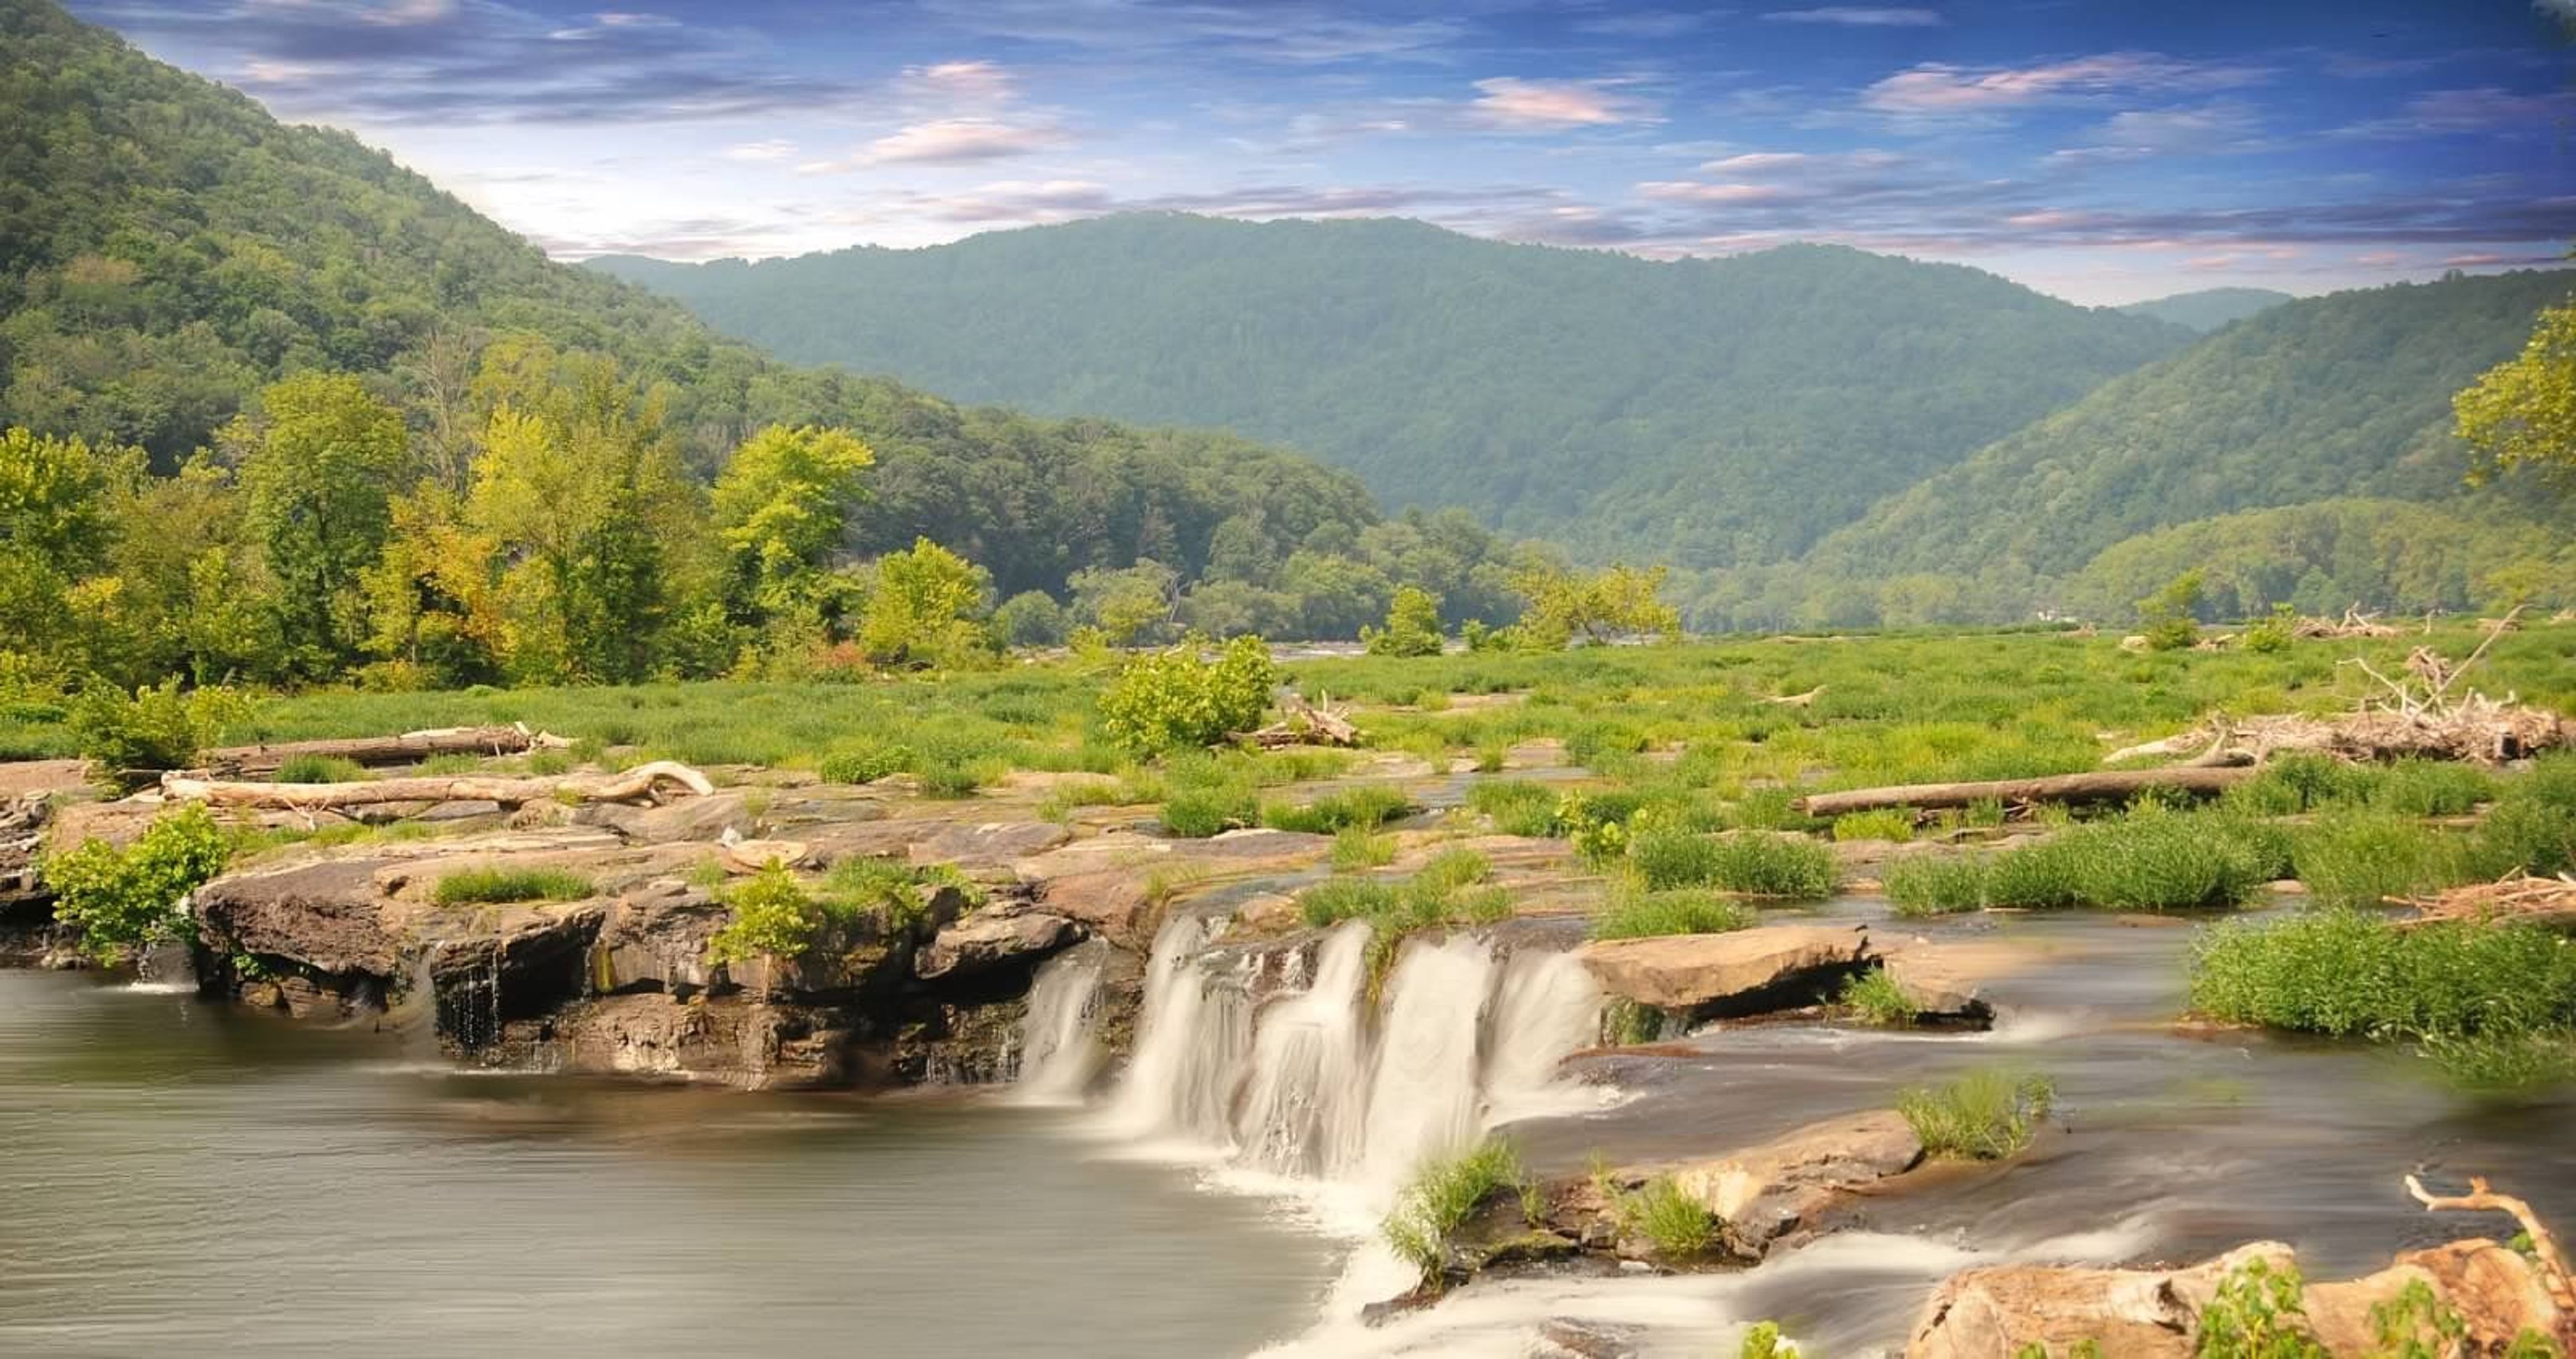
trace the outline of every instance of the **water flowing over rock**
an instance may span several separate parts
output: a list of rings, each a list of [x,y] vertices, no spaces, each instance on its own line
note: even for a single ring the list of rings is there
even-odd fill
[[[1868,934],[1857,927],[1769,926],[1718,934],[1691,934],[1591,942],[1577,954],[1607,992],[1640,1004],[1697,1018],[1756,1012],[1805,999],[1836,980],[1857,971],[1870,956]]]
[[[1109,946],[1096,941],[1062,952],[1038,967],[1030,991],[1018,1051],[1017,1084],[1019,1098],[1028,1103],[1064,1103],[1079,1100],[1097,1074],[1104,1056],[1095,1033],[1103,976],[1108,963]]]

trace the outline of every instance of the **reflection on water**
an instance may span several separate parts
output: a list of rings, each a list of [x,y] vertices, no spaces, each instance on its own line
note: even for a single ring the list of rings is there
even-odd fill
[[[381,1034],[323,1031],[64,974],[0,972],[0,1353],[73,1356],[186,1354],[591,1355],[859,1354],[905,1356],[1241,1354],[1306,1325],[1335,1269],[1330,1245],[1272,1218],[1263,1201],[1198,1193],[1167,1168],[1099,1157],[1060,1127],[1068,1115],[975,1102],[765,1096],[455,1074],[401,1056]]]

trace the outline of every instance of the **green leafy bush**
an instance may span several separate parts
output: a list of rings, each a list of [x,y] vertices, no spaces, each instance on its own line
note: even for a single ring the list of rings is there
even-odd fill
[[[1416,586],[1404,585],[1395,590],[1383,630],[1363,626],[1360,637],[1368,654],[1395,657],[1436,656],[1443,650],[1444,640],[1440,624],[1438,596]]]
[[[2264,618],[2251,621],[2242,635],[2242,644],[2247,651],[2259,654],[2269,654],[2287,651],[2295,639],[2296,611],[2293,606],[2283,603],[2274,605]]]
[[[1144,755],[1222,744],[1233,734],[1255,729],[1267,707],[1278,674],[1266,644],[1255,635],[1229,639],[1213,661],[1201,658],[1202,645],[1194,639],[1177,647],[1129,661],[1100,701],[1104,729],[1114,741]]]
[[[784,867],[773,864],[721,895],[733,914],[731,920],[710,938],[706,957],[714,964],[737,962],[764,955],[794,957],[806,952],[829,920],[822,906]]]
[[[589,878],[559,869],[493,867],[459,870],[439,879],[432,890],[433,900],[440,905],[487,904],[579,900],[591,895],[593,888]]]
[[[193,938],[193,923],[181,904],[190,892],[221,873],[231,854],[223,832],[204,807],[192,805],[156,819],[130,847],[120,850],[100,840],[90,840],[70,851],[43,859],[39,874],[56,895],[55,918],[80,930],[83,949],[101,960],[112,960],[127,951]]]
[[[824,782],[851,785],[871,783],[909,768],[915,759],[914,753],[909,747],[898,744],[863,741],[843,745],[826,753],[818,763],[818,775]]]
[[[1899,1093],[1897,1107],[1931,1156],[1993,1161],[2014,1155],[2026,1147],[2054,1103],[2054,1086],[2045,1078],[1989,1070],[1969,1073],[1940,1086],[1914,1086]]]
[[[2179,575],[2151,595],[2138,601],[2137,606],[2142,633],[2151,649],[2159,651],[2187,649],[2198,640],[2198,625],[2195,615],[2205,593],[2205,574],[2196,568]]]
[[[1646,888],[1709,887],[1763,897],[1814,899],[1831,895],[1836,871],[1830,849],[1804,836],[1747,830],[1714,837],[1675,830],[1655,829],[1633,833],[1628,848],[1629,865]]]
[[[1767,1320],[1757,1323],[1748,1329],[1739,1346],[1738,1359],[1801,1359],[1801,1352],[1797,1346],[1783,1338],[1782,1328],[1777,1322]]]
[[[1516,1150],[1506,1142],[1489,1139],[1458,1155],[1433,1159],[1419,1168],[1382,1225],[1382,1236],[1398,1255],[1417,1267],[1425,1286],[1437,1286],[1451,1235],[1490,1198],[1506,1190],[1518,1190],[1529,1198],[1528,1178]]]
[[[2201,1311],[2196,1347],[2201,1359],[2329,1359],[2330,1353],[2306,1328],[2302,1279],[2294,1265],[2285,1264],[2276,1269],[2267,1261],[2257,1256],[2242,1262],[2221,1279],[2212,1300]]]
[[[2576,950],[2550,931],[2530,926],[2444,922],[2402,930],[2376,915],[2354,910],[2321,909],[2278,920],[2224,922],[2194,940],[2189,1001],[2195,1010],[2218,1020],[2336,1036],[2403,1037],[2531,1034],[2576,1026]]]
[[[96,685],[79,693],[70,707],[69,722],[82,756],[92,762],[94,778],[120,791],[150,783],[159,772],[196,766],[203,752],[217,744],[227,729],[249,718],[251,700],[227,687],[211,686],[184,692],[174,677],[155,686],[137,688],[130,694],[114,686]]]

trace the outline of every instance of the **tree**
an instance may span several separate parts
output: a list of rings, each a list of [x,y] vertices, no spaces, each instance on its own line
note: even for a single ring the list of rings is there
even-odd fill
[[[1254,730],[1268,706],[1277,671],[1267,645],[1257,636],[1230,639],[1212,661],[1202,655],[1203,640],[1193,637],[1175,648],[1130,659],[1100,702],[1104,728],[1112,739],[1138,754],[1149,755],[1221,743],[1233,735]]]
[[[2198,640],[2197,611],[2204,599],[2206,575],[2201,568],[2193,568],[2182,573],[2155,592],[2137,602],[2140,624],[2150,647],[2156,650],[2186,649]]]
[[[38,436],[26,428],[12,427],[0,435],[0,550],[24,551],[69,578],[98,568],[114,535],[107,497],[113,485],[134,480],[144,468],[141,449],[93,448],[83,440]]]
[[[1052,597],[1041,591],[1024,591],[1006,600],[994,611],[991,624],[998,641],[1010,647],[1031,647],[1060,645],[1064,641],[1067,628],[1064,609]]]
[[[714,523],[728,557],[728,584],[743,611],[764,616],[786,610],[841,539],[847,512],[861,500],[860,474],[876,461],[869,447],[845,430],[772,424],[739,445],[715,485],[712,498]]]
[[[2576,304],[2546,309],[2519,357],[2489,369],[2453,399],[2457,435],[2480,452],[2485,462],[2472,473],[2472,481],[2482,480],[2488,472],[2527,466],[2560,485],[2576,486]]]
[[[370,395],[356,376],[306,373],[270,385],[262,393],[260,418],[240,417],[226,430],[225,443],[244,449],[240,473],[251,526],[264,548],[269,571],[277,582],[281,637],[295,671],[320,677],[355,655],[365,632],[360,576],[376,560],[389,526],[391,495],[407,467],[407,442],[401,413]]]
[[[1361,638],[1369,654],[1403,657],[1439,655],[1445,643],[1440,625],[1439,597],[1415,585],[1397,587],[1383,629],[1361,628]]]
[[[1179,583],[1177,573],[1153,560],[1141,560],[1122,570],[1092,568],[1072,574],[1069,580],[1073,596],[1072,612],[1076,619],[1104,633],[1112,645],[1127,645],[1143,639],[1169,621],[1174,610]]]
[[[962,667],[988,659],[992,650],[990,632],[981,621],[991,592],[988,572],[924,537],[909,550],[887,554],[875,563],[874,581],[856,638],[862,651],[875,664],[891,667],[914,666]]]
[[[1664,566],[1642,569],[1617,564],[1598,572],[1582,572],[1543,561],[1532,561],[1513,573],[1512,586],[1529,602],[1517,627],[1524,644],[1540,649],[1560,648],[1578,636],[1597,644],[1621,635],[1654,634],[1670,637],[1679,635],[1679,612],[1658,597],[1668,573]]]

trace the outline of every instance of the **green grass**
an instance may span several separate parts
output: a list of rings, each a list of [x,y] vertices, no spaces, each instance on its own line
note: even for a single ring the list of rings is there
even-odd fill
[[[1831,837],[1838,842],[1864,840],[1907,842],[1912,840],[1916,824],[1916,816],[1911,810],[1903,808],[1886,808],[1837,817],[1832,823]]]
[[[2195,1010],[2217,1020],[2327,1035],[2399,1038],[2527,1035],[2576,1027],[2576,947],[2552,932],[2532,926],[2437,923],[2404,930],[2376,915],[2354,910],[2320,909],[2281,919],[2224,922],[2194,940],[2189,1001]]]
[[[1350,829],[1370,830],[1413,812],[1414,806],[1401,789],[1385,785],[1366,785],[1330,793],[1303,804],[1264,803],[1258,813],[1262,824],[1275,830],[1334,835]]]
[[[2026,1148],[2052,1106],[2055,1088],[2046,1078],[1990,1070],[1967,1073],[1944,1084],[1910,1087],[1900,1093],[1896,1107],[1923,1144],[1928,1155],[1952,1159],[1995,1160],[2009,1157]]]
[[[897,744],[862,741],[854,741],[826,752],[817,764],[817,775],[827,783],[850,785],[867,784],[905,770],[915,761],[914,752],[908,747]]]
[[[1297,897],[1302,920],[1310,927],[1327,928],[1351,920],[1365,920],[1372,929],[1368,956],[1371,978],[1382,981],[1405,937],[1419,930],[1491,923],[1509,917],[1513,911],[1507,890],[1484,885],[1491,868],[1481,854],[1453,847],[1434,856],[1412,878],[1399,882],[1377,877],[1336,877],[1308,888]]]
[[[1500,833],[1533,838],[1547,838],[1561,833],[1556,817],[1559,795],[1545,785],[1528,780],[1482,780],[1469,788],[1468,807],[1491,818]]]
[[[1884,881],[1888,894],[1902,915],[1933,915],[1993,907],[2043,910],[2088,907],[2129,911],[2220,909],[2241,905],[2291,867],[2290,840],[2279,829],[2248,817],[2224,811],[2171,812],[2149,805],[2112,820],[2076,825],[2025,846],[1979,855],[1905,858],[1889,866]]]
[[[1354,826],[1342,830],[1336,834],[1331,856],[1331,863],[1337,872],[1353,872],[1385,866],[1393,861],[1396,853],[1396,841],[1390,836],[1376,833],[1368,829]]]
[[[1986,906],[1986,890],[1991,871],[1988,854],[1925,853],[1892,860],[1882,872],[1884,890],[1899,915],[1920,917],[1975,911]]]
[[[2320,813],[2315,821],[2292,832],[2294,869],[2319,904],[2330,906],[2367,905],[2436,891],[2474,879],[2472,838],[2467,834],[2429,826],[2404,815],[2368,809],[2344,809]]]
[[[343,757],[300,754],[287,757],[279,763],[273,781],[281,783],[307,783],[314,784],[360,782],[370,777],[367,769],[354,760]]]
[[[1898,1028],[1910,1027],[1916,1020],[1919,1011],[1891,975],[1882,969],[1873,969],[1847,981],[1838,999],[1839,1008],[1862,1023],[1878,1027]]]
[[[1687,890],[1615,893],[1592,920],[1591,935],[1598,940],[1686,934],[1719,933],[1746,928],[1758,922],[1758,914],[1741,900],[1705,891]]]
[[[1628,844],[1628,864],[1642,885],[1651,890],[1685,887],[1706,887],[1756,896],[1795,899],[1816,899],[1830,895],[1836,882],[1832,851],[1810,838],[1773,832],[1745,831],[1711,837],[1684,831],[1655,830],[1636,834]]]
[[[1425,1162],[1415,1173],[1381,1227],[1389,1247],[1419,1270],[1424,1286],[1437,1286],[1451,1235],[1489,1199],[1506,1190],[1517,1189],[1529,1196],[1528,1178],[1516,1150],[1504,1141],[1489,1139],[1462,1153]]]
[[[432,890],[433,899],[438,905],[505,904],[539,901],[565,901],[585,899],[593,892],[592,882],[584,876],[559,869],[491,867],[460,870],[438,879]]]
[[[1672,1176],[1656,1176],[1636,1190],[1620,1193],[1613,1206],[1613,1215],[1622,1234],[1647,1240],[1657,1256],[1673,1260],[1686,1260],[1710,1254],[1724,1243],[1724,1221],[1704,1204],[1681,1190]]]

